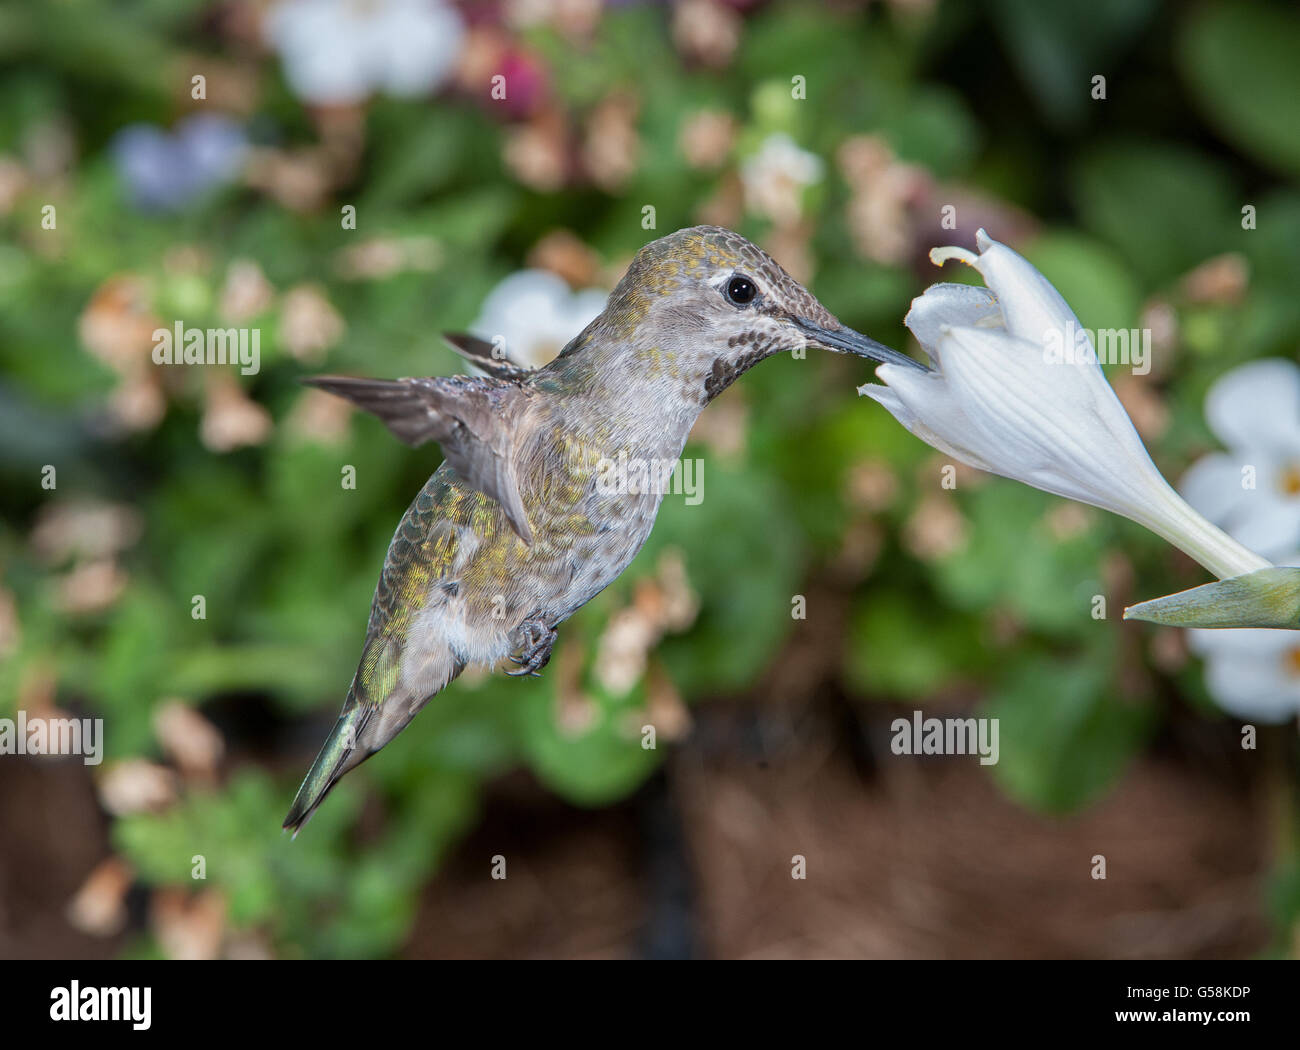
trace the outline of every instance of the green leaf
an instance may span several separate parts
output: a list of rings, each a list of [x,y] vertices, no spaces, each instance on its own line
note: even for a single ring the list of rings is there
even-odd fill
[[[1053,507],[1063,506],[1057,498],[1004,479],[993,479],[972,493],[964,503],[969,515],[969,542],[935,563],[934,577],[940,594],[960,608],[981,612],[1000,605],[1034,628],[1067,636],[1099,628],[1091,616],[1092,596],[1104,592],[1098,567],[1108,526],[1102,512],[1085,512],[1095,516],[1095,525],[1067,538],[1057,537],[1049,526],[1047,516]]]
[[[1034,240],[1023,254],[1057,287],[1084,327],[1094,332],[1100,328],[1132,329],[1137,324],[1141,302],[1140,290],[1131,270],[1117,253],[1093,238],[1071,231],[1054,231]]]
[[[153,747],[152,713],[161,696],[162,683],[166,680],[171,646],[178,631],[176,625],[193,624],[186,610],[180,610],[162,601],[156,593],[137,587],[128,591],[118,606],[95,663],[95,681],[78,683],[95,698],[104,714],[108,728],[105,741],[107,755],[114,758],[149,750]]]
[[[805,562],[805,542],[789,506],[789,493],[769,476],[757,470],[729,468],[713,457],[702,458],[700,503],[689,506],[682,495],[667,495],[651,537],[628,571],[634,576],[655,565],[665,548],[677,548],[684,557],[689,584],[701,599],[698,619],[687,633],[666,639],[659,649],[675,683],[688,695],[741,688],[753,681],[774,657],[782,639],[792,627],[791,606]]]
[[[1153,142],[1123,141],[1096,147],[1084,155],[1076,171],[1075,190],[1084,225],[1117,247],[1143,278],[1155,286],[1173,279],[1207,258],[1242,245],[1238,193],[1220,165],[1185,147]]]
[[[1250,2],[1235,2],[1202,7],[1188,18],[1179,37],[1177,53],[1182,73],[1202,111],[1222,136],[1272,168],[1292,175],[1300,174],[1300,124],[1296,108],[1300,93],[1300,19],[1294,8],[1272,7]]]
[[[591,706],[591,723],[577,728],[561,725],[557,691],[560,677],[553,672],[549,680],[552,688],[535,689],[520,701],[524,751],[530,766],[547,786],[576,805],[598,806],[622,799],[642,783],[659,764],[661,750],[642,748],[636,713],[644,707],[644,684],[637,686],[625,697],[613,698],[590,682],[584,690],[583,702]]]
[[[985,715],[999,719],[999,761],[993,768],[995,778],[1009,795],[1031,808],[1051,812],[1068,812],[1097,799],[1116,779],[1146,739],[1155,719],[1150,706],[1119,699],[1113,694],[1108,663],[1087,657],[1071,661],[1032,658],[1016,668],[988,705]]]
[[[943,687],[960,674],[978,669],[988,664],[978,618],[951,613],[936,600],[926,601],[895,591],[868,594],[850,623],[846,670],[850,683],[863,692],[906,698],[925,696]]]
[[[491,124],[469,112],[437,102],[418,110],[394,101],[380,99],[370,115],[371,130],[376,151],[359,214],[405,207],[444,187],[455,175],[468,149],[482,150],[494,140],[495,129]]]
[[[1007,53],[1031,88],[1033,99],[1050,119],[1061,126],[1081,123],[1088,106],[1098,104],[1091,97],[1091,77],[1098,73],[1112,75],[1130,40],[1141,30],[1156,8],[1155,0],[1055,0],[1051,4],[1034,0],[995,0],[991,7],[995,23],[1005,41]]]
[[[1300,568],[1273,567],[1218,581],[1141,603],[1125,610],[1124,618],[1182,627],[1219,628],[1278,628],[1300,630]]]
[[[980,138],[978,125],[960,95],[940,88],[926,86],[918,90],[886,115],[881,131],[903,161],[922,165],[939,177],[954,177],[965,173],[974,157]]]

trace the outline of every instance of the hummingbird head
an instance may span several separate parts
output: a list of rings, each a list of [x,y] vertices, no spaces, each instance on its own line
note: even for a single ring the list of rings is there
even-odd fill
[[[706,403],[759,361],[780,352],[812,347],[923,369],[923,365],[841,324],[827,309],[763,250],[733,231],[713,226],[698,226],[674,232],[643,247],[612,294],[606,310],[585,335],[601,335],[603,343],[628,347],[645,368],[682,378]]]

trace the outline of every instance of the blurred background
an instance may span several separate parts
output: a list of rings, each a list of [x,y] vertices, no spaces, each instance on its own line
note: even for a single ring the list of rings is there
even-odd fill
[[[1296,802],[1300,646],[1275,646],[1245,699],[1222,651],[1194,652],[1182,632],[1120,622],[1123,605],[1206,581],[1204,570],[1138,526],[963,467],[943,486],[944,460],[854,391],[872,376],[865,362],[826,355],[766,361],[709,406],[685,454],[702,462],[702,501],[669,495],[651,539],[628,573],[563,627],[554,660],[536,681],[467,674],[339,788],[295,842],[279,830],[293,792],[337,714],[355,667],[379,567],[396,522],[440,457],[435,447],[413,450],[298,378],[321,370],[383,377],[460,372],[439,331],[502,335],[516,359],[540,365],[587,322],[640,245],[688,224],[722,223],[760,242],[848,325],[916,352],[901,322],[911,298],[939,277],[926,252],[987,227],[1055,281],[1086,326],[1148,330],[1152,370],[1110,369],[1113,385],[1169,479],[1234,442],[1233,426],[1206,422],[1205,399],[1219,377],[1300,348],[1300,12],[1286,4],[1138,0],[830,3],[360,0],[55,0],[0,8],[0,716],[103,718],[105,759],[0,756],[0,955],[12,957],[1250,957],[1300,953]],[[892,754],[890,722],[913,713],[1000,718],[1000,760]],[[152,331],[176,325],[256,329],[261,368],[155,365]],[[1270,520],[1228,523],[1272,557],[1300,549],[1300,418],[1291,460],[1274,455]]]

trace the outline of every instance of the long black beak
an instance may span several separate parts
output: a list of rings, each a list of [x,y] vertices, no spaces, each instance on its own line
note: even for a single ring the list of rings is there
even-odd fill
[[[794,323],[807,334],[810,340],[820,346],[833,351],[848,353],[882,363],[906,366],[923,371],[930,371],[925,365],[845,326],[835,330],[825,328],[805,318],[793,316]]]

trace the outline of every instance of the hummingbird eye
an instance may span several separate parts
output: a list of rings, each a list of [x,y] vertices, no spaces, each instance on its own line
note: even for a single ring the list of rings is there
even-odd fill
[[[736,275],[731,278],[726,287],[726,297],[734,304],[742,306],[746,305],[753,301],[757,294],[757,287],[751,279],[742,275]]]

